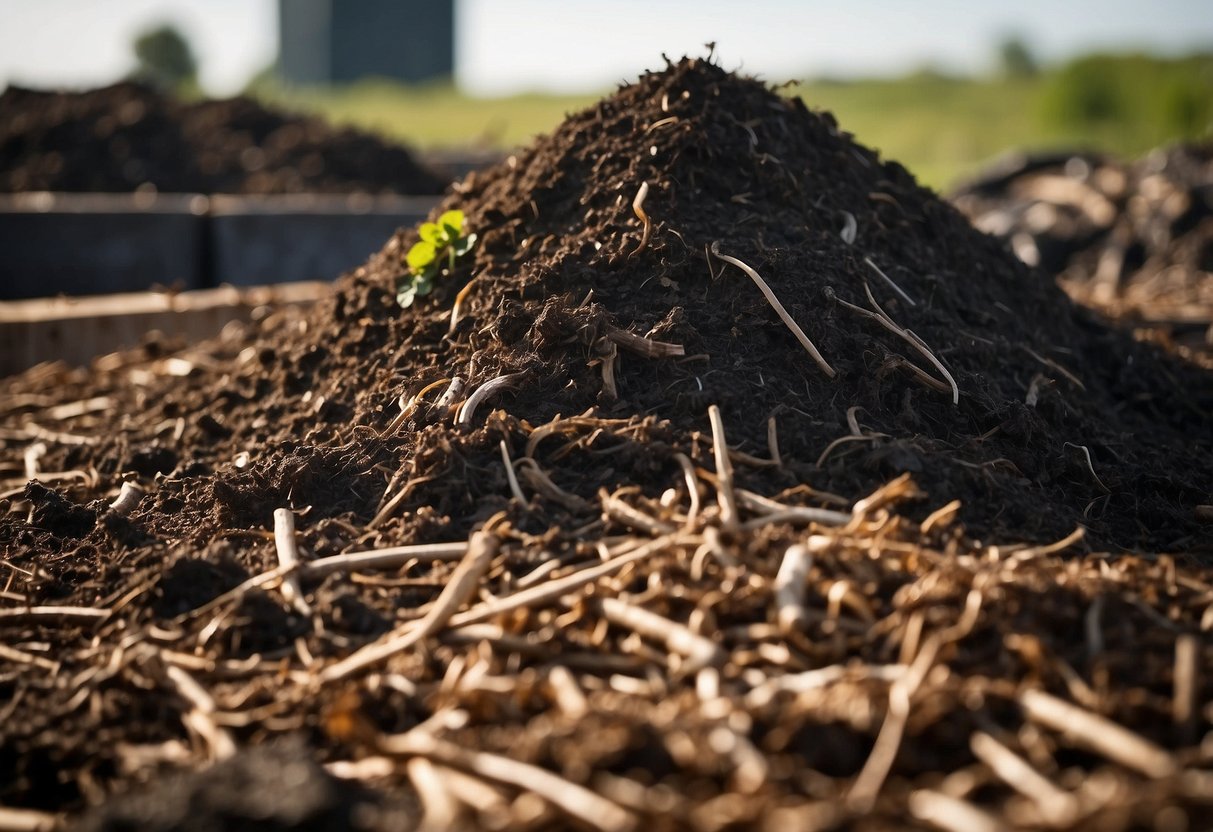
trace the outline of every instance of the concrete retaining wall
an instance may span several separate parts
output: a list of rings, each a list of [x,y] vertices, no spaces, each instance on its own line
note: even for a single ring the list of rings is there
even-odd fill
[[[23,193],[0,195],[0,299],[12,299],[138,291],[158,285],[186,291],[228,284],[244,286],[306,280],[330,280],[365,261],[397,228],[419,224],[436,204],[438,197],[367,196],[363,195],[207,196],[183,194],[72,194]]]

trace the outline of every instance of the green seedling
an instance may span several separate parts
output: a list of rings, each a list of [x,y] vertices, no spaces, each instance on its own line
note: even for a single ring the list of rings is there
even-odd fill
[[[442,274],[449,275],[454,271],[457,259],[468,253],[475,244],[477,237],[475,233],[465,234],[466,220],[461,210],[448,210],[440,216],[437,223],[425,222],[418,229],[420,240],[410,248],[406,256],[408,273],[397,281],[397,300],[400,306],[406,308],[412,305],[417,297],[428,295],[434,289],[434,280]]]

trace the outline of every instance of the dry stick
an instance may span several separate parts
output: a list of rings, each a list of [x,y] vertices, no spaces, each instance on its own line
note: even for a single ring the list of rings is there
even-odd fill
[[[558,708],[568,717],[573,720],[581,719],[589,710],[588,701],[572,673],[567,667],[557,664],[549,669],[547,680]]]
[[[843,444],[862,441],[876,441],[883,438],[888,438],[888,434],[877,432],[871,433],[859,436],[851,435],[842,436],[828,444],[815,462],[815,467],[821,468],[825,461],[836,448]]]
[[[545,497],[572,511],[586,511],[593,505],[576,494],[569,493],[558,487],[542,469],[534,459],[525,456],[516,463],[516,470],[528,483],[535,490]]]
[[[641,530],[653,535],[665,535],[670,534],[677,530],[675,526],[644,513],[616,497],[603,494],[601,501],[604,515],[634,529]]]
[[[460,318],[463,304],[470,292],[476,282],[476,278],[474,277],[457,293],[452,307],[448,334],[453,333]]]
[[[517,372],[499,376],[483,383],[467,398],[460,409],[457,424],[461,426],[469,426],[479,405],[488,398],[506,389],[513,388],[525,373]]]
[[[908,669],[904,664],[874,665],[862,665],[858,667],[853,665],[833,664],[822,668],[771,678],[752,689],[746,697],[747,705],[754,708],[763,708],[780,692],[798,694],[825,688],[850,677],[893,683],[907,675]]]
[[[1041,363],[1056,370],[1064,376],[1082,391],[1087,389],[1081,380],[1058,363],[1039,354],[1025,345],[1021,344],[1020,347],[1032,357]]]
[[[961,500],[954,500],[931,513],[920,525],[920,531],[924,534],[930,533],[935,526],[945,527],[952,522],[962,506]]]
[[[217,760],[227,759],[236,753],[236,745],[229,732],[216,724],[213,718],[216,708],[214,701],[208,692],[182,668],[174,664],[166,664],[164,671],[166,677],[179,697],[192,707],[182,718],[183,723],[201,737],[210,750],[212,759]]]
[[[745,489],[734,489],[740,505],[751,511],[768,516],[780,515],[785,517],[789,516],[829,526],[844,526],[853,519],[853,513],[812,507],[791,506],[771,499]]]
[[[905,292],[883,271],[874,263],[870,257],[865,257],[863,261],[899,295],[912,307],[917,305],[915,301]]]
[[[394,435],[415,410],[422,397],[428,392],[444,384],[448,384],[451,379],[443,378],[430,383],[413,395],[406,404],[401,405],[401,412],[379,435],[381,439]]]
[[[830,378],[836,377],[836,372],[828,363],[803,331],[786,310],[765,281],[755,270],[737,258],[719,253],[719,242],[713,242],[709,251],[716,257],[741,269],[758,287],[777,314],[813,358],[819,367]]]
[[[1062,447],[1074,447],[1080,449],[1084,455],[1087,466],[1090,473],[1096,483],[1105,494],[1111,494],[1110,490],[1097,475],[1094,469],[1090,452],[1087,446],[1069,442],[1065,442]]]
[[[500,538],[490,533],[478,531],[470,538],[466,554],[427,614],[420,622],[410,622],[402,632],[398,631],[385,641],[381,640],[360,649],[350,656],[320,672],[318,679],[322,684],[338,680],[378,663],[409,648],[443,628],[462,604],[476,592],[480,580],[500,548]]]
[[[774,591],[777,609],[776,619],[780,627],[785,633],[799,628],[807,614],[804,602],[807,586],[807,575],[812,566],[813,558],[810,550],[806,545],[795,544],[786,549],[774,582]],[[811,536],[810,541],[825,540],[819,536]]]
[[[1178,637],[1175,645],[1172,717],[1183,742],[1190,744],[1196,740],[1197,728],[1197,717],[1199,712],[1200,664],[1199,659],[1200,641],[1190,633]]]
[[[387,501],[368,524],[367,528],[372,530],[379,527],[394,515],[395,511],[407,498],[411,493],[413,488],[421,484],[435,480],[438,477],[430,476],[411,478],[391,499]]]
[[[414,729],[403,735],[381,737],[376,744],[381,753],[398,756],[423,756],[435,762],[534,793],[567,814],[592,828],[606,832],[628,832],[636,827],[636,817],[616,804],[545,769],[486,752],[469,750]]]
[[[7,609],[0,609],[0,620],[11,619],[20,620],[30,618],[56,618],[71,621],[101,621],[106,619],[112,614],[109,610],[93,608],[66,606],[36,606]]]
[[[40,458],[47,452],[48,446],[43,442],[37,442],[26,448],[23,453],[23,461],[26,481],[38,479],[40,470],[39,465]]]
[[[337,572],[345,573],[362,570],[381,570],[397,568],[411,561],[427,562],[461,560],[468,550],[468,541],[410,545],[341,554],[319,559],[300,565],[300,571],[307,578],[318,578]]]
[[[32,665],[53,673],[57,672],[60,666],[57,662],[1,644],[0,645],[0,658],[15,663]]]
[[[908,805],[911,814],[917,819],[946,832],[1002,832],[1008,828],[998,820],[968,801],[936,791],[923,789],[915,791],[909,796]]]
[[[5,807],[0,805],[0,832],[52,832],[61,828],[61,820],[59,816],[30,809]]]
[[[994,774],[1009,786],[1035,803],[1042,817],[1051,825],[1064,826],[1072,823],[1077,807],[1075,798],[1056,786],[1043,776],[1024,759],[988,734],[976,731],[971,737],[970,746],[975,756],[991,769]]]
[[[773,415],[768,418],[767,441],[769,454],[776,467],[783,468],[783,463],[778,443],[777,422],[775,416]]]
[[[620,598],[605,598],[600,601],[604,617],[610,622],[633,631],[645,637],[661,642],[671,651],[688,659],[687,673],[708,666],[718,666],[724,663],[726,655],[723,649],[713,641],[695,633],[686,626],[644,609],[630,604]]]
[[[604,562],[570,574],[489,602],[452,616],[448,623],[454,628],[481,622],[510,611],[552,601],[602,578],[614,575],[630,564],[643,560],[672,545],[703,542],[701,537],[689,535],[674,534],[663,536]]]
[[[521,490],[505,440],[504,439],[499,441],[499,446],[502,459],[506,472],[509,486],[513,497],[520,505],[525,507],[527,504],[526,498]]]
[[[123,482],[118,496],[109,506],[108,511],[119,516],[128,516],[137,506],[144,496],[144,492],[137,484],[129,482]]]
[[[1065,737],[1122,765],[1153,778],[1161,778],[1173,774],[1177,768],[1175,760],[1167,751],[1136,733],[1108,719],[1039,690],[1027,690],[1020,695],[1019,700],[1028,718],[1060,733]]]
[[[839,512],[808,507],[798,507],[790,506],[781,511],[776,511],[747,521],[741,525],[741,529],[748,531],[754,530],[775,524],[784,523],[798,524],[811,523],[835,527],[844,526],[853,518],[847,514],[846,521],[842,519],[843,515]]]
[[[249,578],[236,587],[220,595],[203,605],[174,619],[177,623],[199,616],[229,601],[240,599],[250,591],[269,586],[298,569],[306,578],[320,578],[336,572],[352,572],[362,570],[376,570],[396,568],[412,560],[423,562],[458,560],[467,552],[467,541],[460,541],[455,543],[423,544],[341,554],[298,565],[289,569],[280,566]]]
[[[721,522],[724,529],[731,532],[736,532],[740,526],[735,494],[733,488],[733,474],[720,411],[718,405],[711,405],[708,412],[713,436],[713,447],[718,481],[717,486],[718,498],[721,509]]]
[[[846,797],[847,803],[853,808],[865,812],[871,809],[890,772],[903,739],[910,712],[911,701],[933,664],[938,654],[940,642],[937,638],[931,638],[924,644],[909,669],[892,683],[889,689],[887,712],[868,758],[852,785]]]
[[[959,404],[959,388],[953,376],[923,341],[913,332],[898,325],[880,306],[872,294],[865,280],[864,285],[865,293],[875,312],[853,304],[835,295],[834,300],[860,315],[876,321],[884,328],[906,341],[935,366],[945,378],[952,392],[953,404]]]
[[[615,343],[605,339],[600,339],[595,346],[602,355],[601,364],[601,370],[603,381],[603,393],[607,398],[614,400],[618,398],[618,391],[615,368],[618,360],[618,349]]]
[[[677,357],[685,355],[685,347],[680,344],[657,341],[608,324],[604,336],[610,341],[620,347],[643,357],[650,358]]]
[[[505,797],[499,786],[494,786],[475,776],[447,766],[434,765],[435,770],[453,797],[482,814],[497,811],[504,811],[509,807]]]
[[[642,236],[640,243],[637,247],[629,256],[633,256],[643,250],[647,246],[651,231],[651,223],[649,218],[643,208],[643,204],[649,192],[649,186],[646,180],[642,182],[632,203],[632,207],[635,214],[643,223]]]
[[[406,765],[406,771],[410,780],[422,803],[423,813],[422,821],[417,828],[423,832],[437,832],[456,828],[460,812],[458,804],[446,787],[432,762],[424,757],[413,757]]]
[[[684,454],[680,452],[675,454],[675,458],[682,469],[690,503],[690,508],[687,515],[686,526],[690,527],[698,516],[700,509],[700,501],[697,482],[693,466],[689,458]]]
[[[312,611],[305,598],[297,572],[300,562],[295,535],[295,518],[292,511],[286,508],[279,508],[274,510],[274,538],[277,555],[280,566],[284,571],[281,589],[283,597],[293,608],[307,619],[311,619]]]

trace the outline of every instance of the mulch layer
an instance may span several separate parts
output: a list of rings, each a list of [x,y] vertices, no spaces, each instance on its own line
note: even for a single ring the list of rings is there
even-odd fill
[[[1202,670],[1212,662],[1213,377],[1187,361],[1107,326],[894,164],[857,144],[827,115],[702,60],[684,60],[643,76],[498,165],[458,182],[440,208],[460,208],[479,240],[430,295],[402,311],[393,292],[416,232],[404,230],[310,310],[284,310],[187,348],[155,340],[77,371],[48,364],[2,382],[0,530],[0,802],[31,823],[81,817],[81,829],[573,829],[1203,828],[1213,822],[1213,682]]]
[[[1129,163],[1091,153],[1060,153],[1008,158],[957,191],[951,198],[976,226],[1007,239],[1018,256],[1054,275],[1072,299],[1140,329],[1140,334],[1213,368],[1213,143],[1161,147],[1139,160]]]
[[[0,96],[0,193],[36,190],[118,192],[153,189],[162,192],[276,194],[301,192],[439,194],[448,180],[420,165],[406,149],[369,134],[346,128],[335,128],[320,119],[275,111],[245,97],[185,103],[144,85],[128,82],[83,92],[44,92],[9,86]]]

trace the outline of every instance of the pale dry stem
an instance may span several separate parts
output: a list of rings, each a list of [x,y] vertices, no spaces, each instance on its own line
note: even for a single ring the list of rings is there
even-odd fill
[[[836,372],[824,358],[801,328],[790,315],[762,277],[752,268],[739,259],[719,252],[719,242],[714,242],[710,249],[712,255],[741,269],[758,287],[776,313],[814,360],[822,371],[830,378],[836,377]]]
[[[735,532],[740,528],[739,519],[733,485],[733,473],[720,410],[717,405],[711,405],[708,412],[713,436],[713,447],[717,477],[717,490],[721,513],[721,523],[725,530]]]

